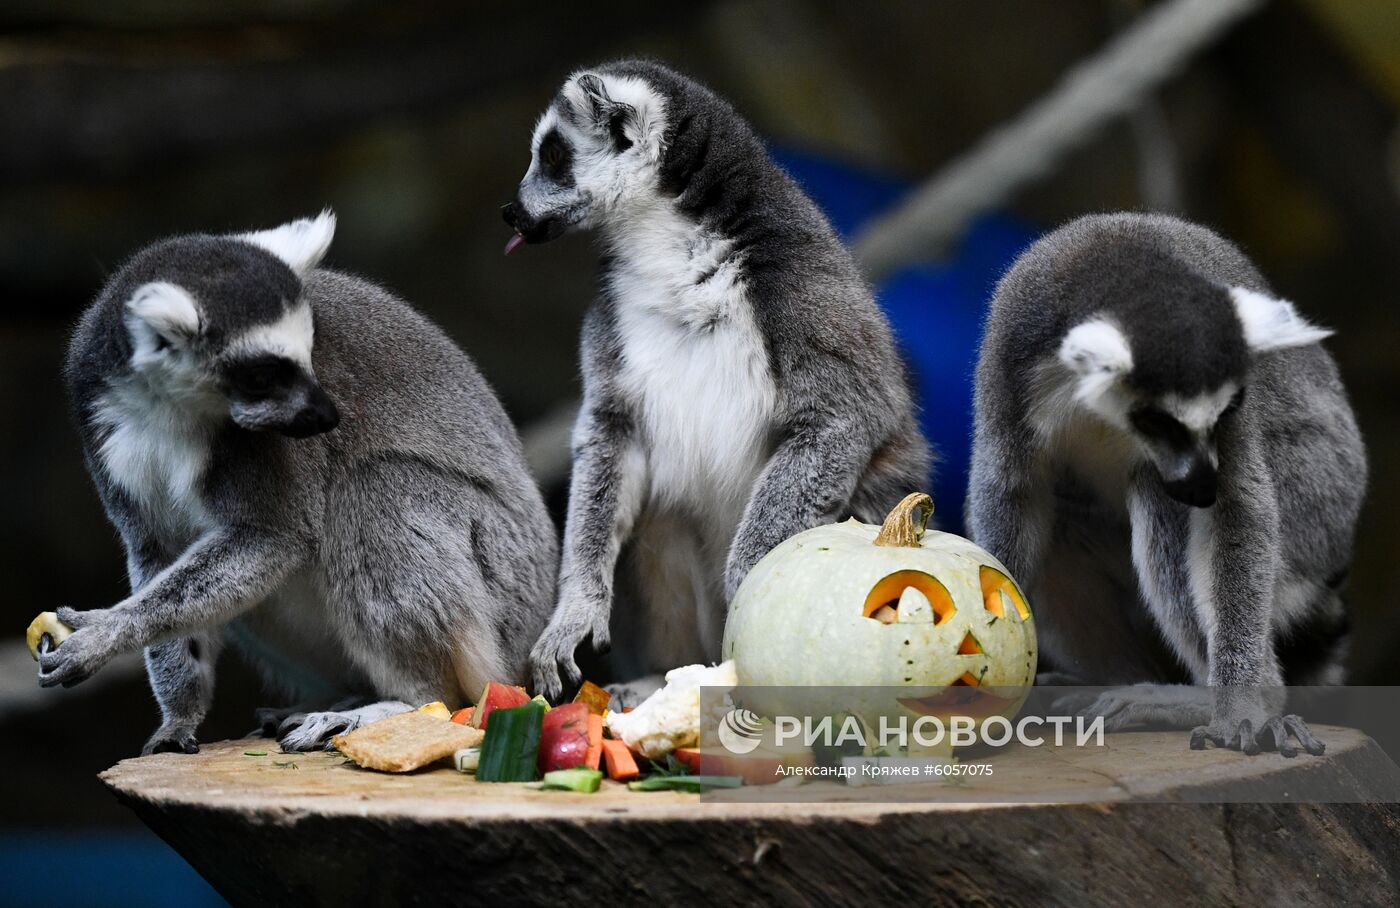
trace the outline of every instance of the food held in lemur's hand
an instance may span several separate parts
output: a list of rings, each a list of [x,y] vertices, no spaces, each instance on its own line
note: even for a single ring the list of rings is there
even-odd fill
[[[27,644],[32,657],[37,661],[40,654],[56,648],[73,633],[73,629],[59,620],[55,612],[50,611],[40,613],[29,626],[26,633]]]

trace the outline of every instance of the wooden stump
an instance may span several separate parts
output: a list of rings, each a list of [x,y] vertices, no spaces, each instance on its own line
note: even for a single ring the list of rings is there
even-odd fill
[[[916,803],[911,800],[763,803],[773,792],[743,788],[722,804],[677,792],[638,793],[610,781],[595,795],[540,791],[514,784],[484,784],[443,767],[395,777],[360,770],[335,754],[282,755],[271,741],[251,739],[206,745],[197,756],[166,754],[123,761],[101,775],[106,784],[235,905],[482,904],[764,904],[1111,905],[1160,901],[1177,904],[1400,904],[1400,806],[1358,802],[1372,785],[1396,791],[1397,767],[1358,731],[1314,727],[1330,746],[1325,757],[1244,756],[1226,751],[1189,752],[1182,733],[1109,734],[1104,748],[1025,749],[997,757],[995,778],[1008,801],[1023,796],[1028,778],[1044,777],[1050,760],[1062,803]],[[1211,803],[1208,799],[1265,785],[1319,792],[1353,803]],[[868,797],[871,789],[845,790],[844,797]],[[799,788],[809,796],[832,782]]]

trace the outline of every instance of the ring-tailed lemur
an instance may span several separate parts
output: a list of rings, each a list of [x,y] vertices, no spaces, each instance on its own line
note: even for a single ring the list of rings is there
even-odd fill
[[[1275,296],[1257,270],[1235,246],[1205,228],[1164,216],[1118,214],[1077,219],[1039,241],[1009,270],[994,295],[977,373],[975,439],[968,513],[974,538],[1009,566],[1035,602],[1044,662],[1080,682],[1103,684],[1187,680],[1214,688],[1192,697],[1133,687],[1106,694],[1091,708],[1119,727],[1149,718],[1195,729],[1192,740],[1255,750],[1260,746],[1291,753],[1290,731],[1312,750],[1321,748],[1298,719],[1269,714],[1265,688],[1342,680],[1347,617],[1340,591],[1351,558],[1354,529],[1367,477],[1363,444],[1334,362],[1318,342],[1328,335]]]
[[[532,655],[537,686],[553,695],[561,689],[559,665],[576,681],[575,648],[589,637],[600,650],[617,637],[612,664],[622,678],[648,675],[684,664],[717,659],[728,601],[753,563],[794,532],[850,514],[877,521],[905,494],[927,483],[930,453],[917,427],[905,372],[888,325],[850,256],[814,204],[775,164],[749,125],[722,98],[658,63],[627,61],[578,72],[567,80],[534,129],[530,166],[504,218],[517,231],[507,248],[547,241],[573,228],[597,228],[603,247],[599,297],[585,317],[582,335],[583,403],[573,438],[574,460],[557,610]],[[637,601],[611,624],[615,569],[621,555],[624,598]]]
[[[90,676],[115,654],[142,648],[163,721],[144,751],[196,751],[196,731],[212,699],[214,663],[226,636],[288,694],[332,702],[352,694],[384,703],[320,712],[288,711],[280,728],[284,746],[305,749],[361,722],[437,699],[456,703],[477,695],[487,680],[524,681],[528,654],[554,603],[558,544],[512,425],[473,363],[435,326],[390,293],[356,278],[316,267],[332,238],[334,219],[329,213],[266,231],[233,236],[182,235],[140,251],[112,278],[76,328],[65,371],[90,473],[126,548],[132,595],[110,608],[58,613],[77,632],[40,658],[40,684],[72,686]]]

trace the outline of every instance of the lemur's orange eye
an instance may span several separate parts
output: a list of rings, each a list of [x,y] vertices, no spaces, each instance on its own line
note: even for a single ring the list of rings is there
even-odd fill
[[[542,147],[540,152],[541,162],[547,167],[554,168],[561,162],[562,154],[560,147],[555,143],[549,143]]]

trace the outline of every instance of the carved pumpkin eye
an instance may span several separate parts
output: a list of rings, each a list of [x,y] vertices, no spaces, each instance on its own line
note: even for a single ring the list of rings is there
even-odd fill
[[[903,570],[889,574],[876,583],[865,600],[863,615],[885,624],[930,622],[936,625],[944,623],[956,611],[951,594],[941,582],[930,574],[915,570]]]
[[[986,610],[999,618],[1005,618],[1005,606],[1008,601],[1013,605],[1022,621],[1030,619],[1030,611],[1024,596],[1014,582],[1003,573],[983,564],[979,569],[980,583]]]

